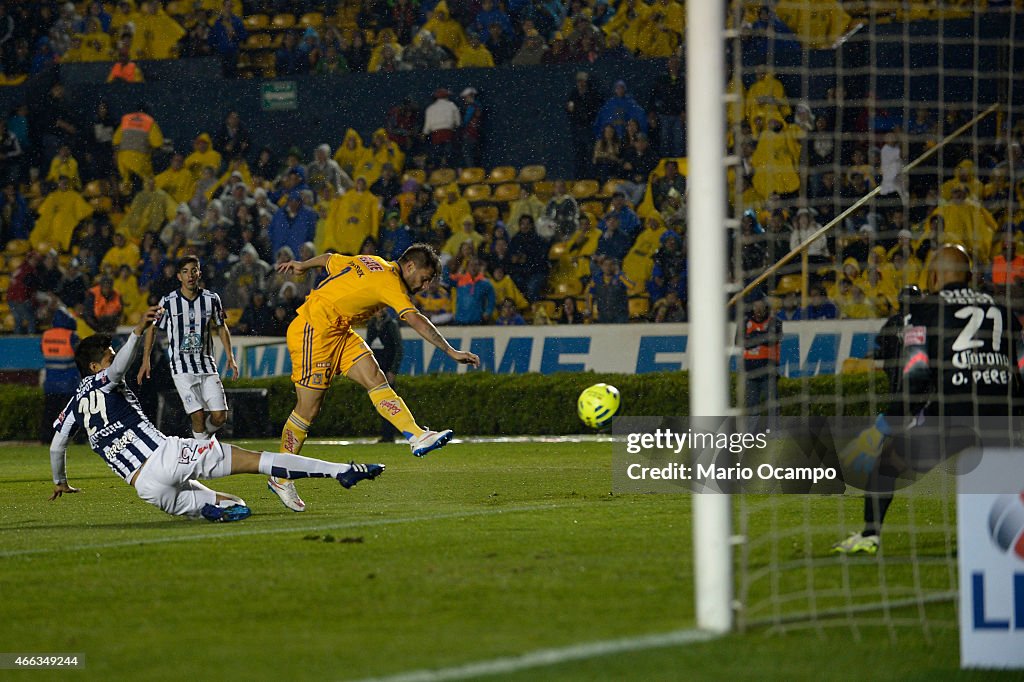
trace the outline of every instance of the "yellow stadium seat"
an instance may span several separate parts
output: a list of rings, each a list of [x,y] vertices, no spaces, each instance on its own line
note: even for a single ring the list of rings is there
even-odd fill
[[[553,194],[554,183],[551,181],[546,180],[535,183],[534,188],[534,193],[541,201],[547,201]]]
[[[780,278],[773,293],[780,296],[792,293],[798,293],[802,291],[802,277],[798,274],[788,274]]]
[[[505,183],[507,184],[498,185],[495,189],[493,199],[498,202],[509,202],[518,199],[520,192],[520,185],[517,183]]]
[[[320,28],[324,23],[324,15],[320,12],[308,12],[299,19],[299,25],[305,28],[311,27],[314,28]]]
[[[572,184],[570,194],[577,199],[586,199],[596,195],[599,188],[598,181],[586,179],[584,180],[579,180]]]
[[[546,168],[542,165],[526,165],[519,172],[518,181],[522,183],[531,183],[543,180],[546,176]]]
[[[14,318],[12,314],[9,313],[3,316],[2,331],[7,332],[12,332],[14,329]]]
[[[421,185],[425,183],[426,179],[426,174],[424,170],[418,169],[413,169],[409,170],[406,170],[403,176],[403,181],[410,179],[414,180]]]
[[[0,292],[6,293],[10,286],[11,277],[7,274],[0,274]]]
[[[266,33],[253,33],[249,35],[244,44],[244,49],[250,50],[269,49],[271,46],[272,36]]]
[[[431,172],[429,179],[429,183],[435,187],[452,183],[456,178],[455,170],[448,168],[438,168]]]
[[[609,179],[603,184],[595,195],[599,198],[610,198],[622,183],[623,181],[619,179]]]
[[[278,14],[273,17],[270,24],[270,27],[276,30],[283,30],[290,29],[295,26],[296,21],[294,15],[290,14]]]
[[[554,294],[561,298],[568,296],[572,296],[574,297],[582,293],[582,283],[577,279],[559,281],[554,287]]]
[[[517,173],[515,168],[511,166],[499,166],[492,169],[489,174],[486,181],[491,184],[500,184],[515,181]]]
[[[645,318],[648,316],[650,309],[650,305],[648,297],[644,296],[631,296],[628,300],[629,315],[631,319],[640,319]]]
[[[463,192],[463,198],[471,203],[487,201],[491,199],[491,189],[489,185],[483,184],[474,184],[465,188]]]
[[[16,256],[9,256],[7,259],[7,271],[14,272],[21,265],[24,260],[24,256],[18,255]]]
[[[243,313],[243,308],[227,308],[225,311],[225,318],[228,328],[237,325]]]
[[[469,185],[483,183],[486,177],[486,173],[483,168],[475,167],[461,169],[457,179],[458,184],[463,185]]]
[[[268,29],[270,21],[268,16],[264,14],[254,14],[244,17],[243,21],[245,28],[249,31],[256,31]]]
[[[591,200],[587,201],[582,201],[579,205],[581,213],[588,213],[598,218],[603,217],[606,211],[605,202],[598,200]]]
[[[167,14],[174,16],[183,16],[189,13],[187,3],[182,0],[170,0],[166,5],[165,10]]]
[[[13,239],[7,242],[6,251],[9,255],[20,256],[28,252],[30,248],[30,244],[28,240],[24,239]]]
[[[478,223],[483,224],[489,227],[494,225],[499,217],[499,213],[497,207],[490,205],[483,205],[473,208],[473,214],[474,220]]]

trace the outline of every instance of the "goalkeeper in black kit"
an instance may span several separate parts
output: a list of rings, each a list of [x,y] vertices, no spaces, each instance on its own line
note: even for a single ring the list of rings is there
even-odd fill
[[[928,276],[930,295],[911,305],[903,326],[899,389],[885,413],[877,420],[876,429],[881,432],[880,453],[868,479],[864,507],[864,529],[833,546],[832,552],[844,554],[877,553],[882,525],[896,487],[907,486],[942,462],[971,447],[1006,443],[1013,430],[1012,418],[1024,414],[1024,343],[1021,325],[1015,316],[992,296],[971,288],[971,260],[963,248],[956,245],[944,245],[934,254]]]

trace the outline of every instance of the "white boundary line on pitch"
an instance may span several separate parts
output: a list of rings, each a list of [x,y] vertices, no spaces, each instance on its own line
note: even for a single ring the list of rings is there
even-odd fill
[[[542,649],[515,656],[503,657],[469,663],[457,666],[435,669],[420,669],[383,677],[365,678],[357,682],[441,682],[517,672],[525,669],[548,666],[606,656],[614,654],[698,643],[715,639],[718,635],[695,629],[686,629],[657,634],[584,643],[560,648]]]
[[[353,529],[382,526],[496,515],[501,514],[552,510],[569,506],[565,505],[548,504],[541,505],[473,510],[462,512],[404,517],[369,519],[344,523],[328,523],[298,526],[282,526],[241,529],[218,533],[184,533],[172,536],[167,536],[48,548],[40,548],[0,551],[0,559],[20,556],[69,552],[120,547],[205,540],[296,532],[306,532]]]

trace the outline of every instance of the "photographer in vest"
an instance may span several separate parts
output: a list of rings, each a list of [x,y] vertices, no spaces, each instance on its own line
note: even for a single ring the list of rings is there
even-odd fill
[[[153,151],[160,148],[165,142],[159,126],[148,112],[145,104],[140,104],[135,111],[123,116],[117,129],[114,134],[112,142],[115,151],[117,167],[123,184],[131,183],[133,176],[137,176],[142,180],[153,176],[152,161]]]
[[[63,407],[68,403],[75,391],[80,379],[79,373],[74,360],[74,350],[79,340],[75,330],[77,325],[76,321],[62,305],[57,307],[54,313],[51,328],[42,333],[41,342],[45,374],[43,383],[44,397],[44,410],[39,432],[41,441],[48,442],[52,439],[54,433],[53,424]]]
[[[780,343],[782,338],[782,324],[772,314],[766,299],[762,298],[752,302],[751,312],[744,323],[743,344],[744,367],[746,374],[746,390],[745,403],[747,414],[751,419],[749,429],[752,433],[757,430],[760,422],[758,416],[764,409],[770,429],[778,415],[777,390]]]

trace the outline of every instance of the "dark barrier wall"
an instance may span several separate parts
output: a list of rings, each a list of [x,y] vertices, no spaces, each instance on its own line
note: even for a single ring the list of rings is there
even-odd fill
[[[339,77],[313,76],[297,77],[298,109],[285,112],[263,112],[260,103],[261,80],[222,80],[217,59],[141,63],[149,81],[143,85],[101,84],[109,64],[63,65],[58,76],[65,84],[83,124],[88,124],[100,98],[108,99],[116,115],[133,109],[141,101],[147,102],[165,133],[180,150],[189,151],[192,139],[201,131],[215,132],[229,110],[239,109],[256,145],[267,144],[279,155],[296,144],[311,158],[313,146],[325,142],[337,148],[347,127],[354,127],[367,142],[371,133],[384,124],[386,111],[408,95],[425,107],[434,89],[444,85],[456,95],[467,85],[477,88],[487,113],[484,166],[546,163],[552,177],[570,175],[572,155],[568,123],[563,105],[578,69],[589,70],[600,93],[608,94],[614,82],[622,77],[642,106],[647,107],[654,80],[665,69],[662,61],[640,60],[607,64],[401,72],[394,74],[351,74]],[[1005,73],[1024,67],[1024,22],[1016,22],[1017,40],[1010,40],[1011,23],[1004,16],[990,15],[979,21],[954,21],[941,25],[927,22],[905,26],[897,24],[878,27],[872,41],[864,30],[840,50],[777,52],[774,60],[790,98],[822,102],[840,77],[850,97],[857,99],[873,88],[881,99],[912,102],[976,103],[979,110],[992,101],[1007,99]],[[54,75],[44,74],[22,87],[0,89],[0,104],[8,110],[21,100],[36,101]],[[1012,98],[1018,106],[1024,101],[1023,86],[1014,88]],[[751,65],[744,71],[748,83],[756,76]],[[976,33],[985,44],[977,48],[970,39]],[[912,40],[908,49],[903,46],[904,31]],[[903,71],[904,59],[909,59],[910,70]]]

